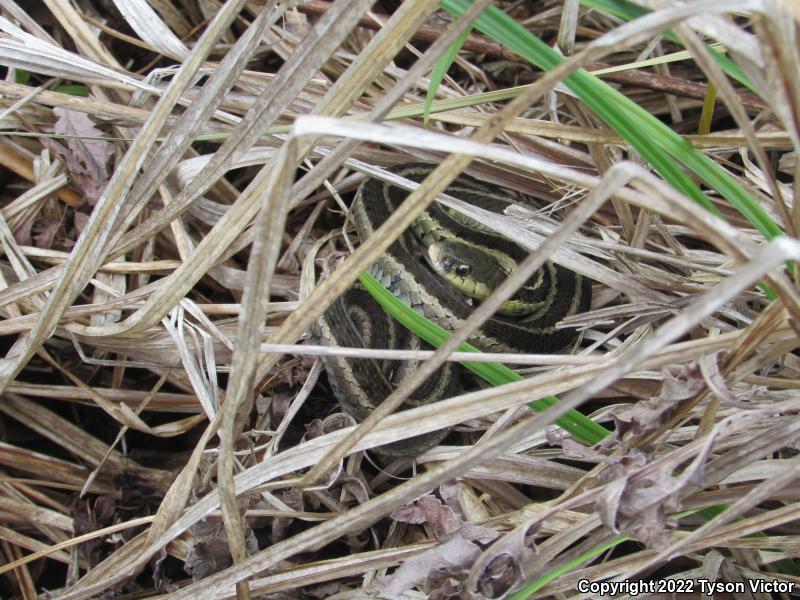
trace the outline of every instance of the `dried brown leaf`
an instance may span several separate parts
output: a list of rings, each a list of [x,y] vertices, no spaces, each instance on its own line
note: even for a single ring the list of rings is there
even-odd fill
[[[63,144],[47,138],[42,139],[42,143],[64,162],[71,176],[82,191],[87,202],[93,206],[101,196],[110,178],[109,165],[114,152],[113,145],[109,142],[93,138],[102,137],[106,134],[99,130],[85,113],[59,107],[54,107],[53,112],[58,117],[53,129],[55,134],[62,135],[66,138]]]

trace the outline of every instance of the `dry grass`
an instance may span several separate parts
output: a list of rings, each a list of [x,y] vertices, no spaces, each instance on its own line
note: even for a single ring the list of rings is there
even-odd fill
[[[579,598],[579,580],[705,580],[731,583],[776,579],[800,585],[798,448],[800,300],[790,266],[800,255],[796,180],[799,142],[797,11],[791,5],[723,0],[704,7],[717,15],[690,20],[692,8],[658,14],[670,22],[623,26],[618,18],[568,2],[497,2],[535,35],[562,48],[571,58],[545,75],[486,36],[472,33],[441,86],[427,127],[421,113],[431,68],[467,25],[423,0],[372,6],[368,0],[325,2],[230,1],[206,15],[202,3],[136,1],[65,3],[49,0],[34,6],[0,1],[0,64],[10,68],[0,87],[0,239],[0,305],[2,316],[0,487],[0,597],[55,597],[296,598]],[[594,279],[593,309],[571,321],[585,332],[573,355],[477,357],[507,363],[526,379],[489,389],[465,374],[465,394],[379,419],[367,430],[343,418],[324,378],[319,356],[335,351],[302,343],[314,320],[462,170],[536,200],[505,216],[478,217],[533,251]],[[775,222],[782,235],[769,241],[712,189],[707,196],[721,214],[716,217],[651,174],[634,151],[558,82],[583,66],[597,72],[716,161]],[[383,167],[411,160],[435,161],[441,168],[412,192],[381,235],[347,246],[341,215],[365,176],[390,177]],[[415,459],[390,460],[370,448],[447,426],[455,429],[442,445]],[[613,431],[601,444],[586,448],[552,423],[572,407]],[[728,81],[697,35],[727,45],[759,94]],[[499,289],[453,338],[466,338],[513,289]],[[444,360],[460,359],[454,340],[436,353],[420,353],[419,377]],[[524,403],[550,395],[560,397],[558,408],[533,415]],[[658,34],[670,25],[687,50]],[[403,387],[390,397],[398,405],[410,390]],[[483,0],[464,19],[474,19],[489,2]]]

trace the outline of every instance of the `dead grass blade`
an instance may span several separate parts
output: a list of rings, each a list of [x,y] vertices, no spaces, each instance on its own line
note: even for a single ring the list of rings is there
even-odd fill
[[[796,8],[773,0],[712,0],[648,10],[637,4],[566,0],[537,7],[510,0],[444,0],[441,6],[422,0],[399,1],[390,17],[367,0],[201,3],[133,0],[25,3],[0,0],[0,63],[9,70],[0,87],[0,336],[4,342],[0,368],[0,552],[0,596],[82,599],[104,594],[159,598],[282,597],[509,598],[579,597],[578,580],[697,579],[736,582],[768,578],[797,584],[797,461],[800,315],[797,169],[799,68]],[[333,349],[305,343],[314,320],[433,202],[468,216],[530,251],[530,256],[438,351]],[[583,274],[593,281],[593,308],[561,325],[579,327],[583,336],[570,355],[465,355],[452,350],[546,259]],[[415,375],[362,424],[342,413],[321,365],[331,355],[362,359],[418,360]],[[441,362],[467,359],[512,365],[522,380],[489,388],[465,374],[463,394],[397,413],[397,405]],[[372,239],[356,240],[346,214],[357,187],[370,177],[410,190],[405,202]],[[442,192],[462,171],[505,189],[520,200],[504,214],[489,213]],[[663,155],[634,150],[642,137],[606,126],[605,114],[622,105],[634,123],[658,122]],[[449,437],[420,457],[389,459],[372,449],[446,428]],[[429,122],[422,121],[432,68],[461,34],[477,22],[435,93]],[[590,448],[555,419],[576,406],[606,438]],[[420,185],[392,175],[391,166],[413,160],[439,165]],[[689,157],[719,176],[701,190],[676,166]],[[569,92],[583,68],[615,87],[603,95],[604,84]],[[560,398],[555,408],[533,415],[524,404],[550,395]],[[687,197],[651,172],[645,161],[668,168]],[[557,67],[540,71],[528,62],[544,56]],[[554,39],[565,60],[551,54]]]

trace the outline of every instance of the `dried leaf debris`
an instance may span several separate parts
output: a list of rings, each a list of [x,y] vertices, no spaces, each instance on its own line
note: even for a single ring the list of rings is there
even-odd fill
[[[658,10],[629,23],[593,2],[453,0],[440,5],[422,0],[230,0],[219,4],[136,0],[24,3],[0,2],[0,332],[0,598],[400,598],[467,599],[587,597],[578,582],[707,581],[731,587],[769,581],[800,596],[798,519],[800,412],[797,167],[800,12],[775,0],[631,6]],[[443,165],[444,178],[466,172],[515,195],[520,203],[504,215],[472,214],[490,228],[593,281],[593,308],[565,323],[583,330],[574,352],[543,356],[476,356],[476,360],[506,362],[525,378],[491,388],[467,373],[456,397],[382,417],[367,432],[337,405],[319,358],[337,351],[361,360],[372,351],[316,347],[307,336],[316,318],[404,229],[399,224],[379,239],[356,240],[347,208],[366,177],[392,178],[386,167],[413,160]],[[655,175],[642,156],[563,82],[578,69],[591,70],[698,149],[756,204],[770,226],[730,203],[731,189],[702,188],[709,211]],[[435,64],[487,6],[494,5],[567,59],[546,72],[478,29],[471,30],[436,93],[427,123],[424,104]],[[440,445],[413,459],[375,452],[382,445],[440,429],[451,431]],[[554,424],[565,409],[574,407],[611,432],[590,446]],[[443,181],[423,181],[392,219],[405,224],[445,186]],[[535,415],[524,403],[548,396],[560,398],[559,408]],[[722,44],[733,68],[714,59],[706,44]],[[470,211],[456,198],[438,198],[453,209]],[[434,363],[440,355],[421,350],[412,357]],[[476,310],[491,314],[494,295]],[[444,8],[470,9],[460,20]]]

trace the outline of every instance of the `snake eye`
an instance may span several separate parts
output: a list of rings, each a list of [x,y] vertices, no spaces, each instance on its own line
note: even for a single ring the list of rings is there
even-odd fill
[[[455,271],[456,275],[463,278],[467,277],[471,274],[472,268],[471,266],[467,264],[461,263],[456,266]]]

